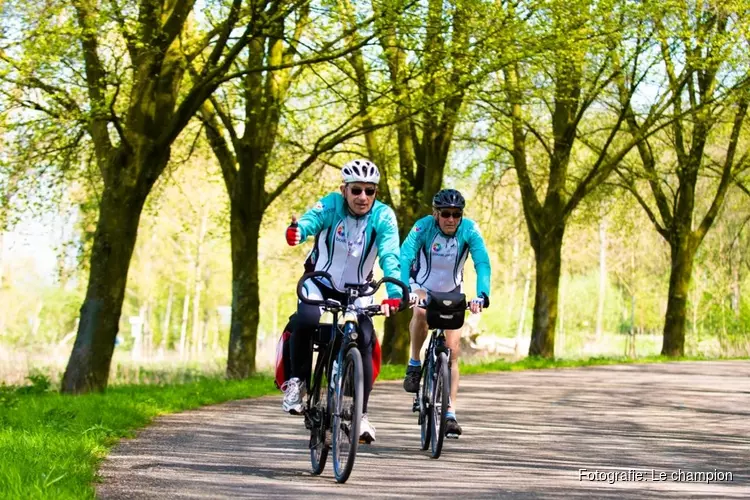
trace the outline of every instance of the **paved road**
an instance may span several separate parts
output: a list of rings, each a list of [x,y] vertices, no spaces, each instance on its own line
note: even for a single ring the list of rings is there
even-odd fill
[[[160,418],[155,424],[115,448],[102,466],[98,495],[104,499],[157,498],[286,498],[290,497],[403,498],[422,496],[453,498],[750,498],[750,362],[730,361],[615,366],[489,374],[462,378],[458,415],[465,432],[459,441],[447,441],[441,459],[433,460],[420,450],[416,417],[410,413],[411,400],[398,382],[378,383],[372,395],[370,417],[377,427],[377,442],[371,447],[362,446],[351,477],[345,485],[335,484],[329,462],[322,476],[309,475],[308,437],[301,418],[284,415],[280,409],[280,396],[238,401]],[[715,472],[715,481],[691,482],[687,472]],[[610,483],[605,473],[625,475]],[[722,474],[731,474],[731,480],[720,481]],[[637,482],[636,470],[645,476]]]

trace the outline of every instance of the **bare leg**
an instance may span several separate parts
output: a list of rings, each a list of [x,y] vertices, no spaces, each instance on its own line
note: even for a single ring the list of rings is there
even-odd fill
[[[425,311],[420,308],[413,308],[413,315],[409,326],[411,342],[411,358],[415,360],[420,360],[420,352],[427,337],[428,332]]]
[[[446,344],[451,352],[451,405],[448,407],[448,411],[455,411],[455,407],[456,403],[459,384],[459,368],[460,346],[461,329],[457,330],[446,330]]]
[[[413,313],[409,328],[410,332],[411,346],[411,358],[415,360],[420,360],[420,352],[428,334],[428,327],[426,319],[426,314],[424,309],[417,307],[412,308]],[[423,301],[426,297],[426,294],[424,290],[416,290],[415,292]]]

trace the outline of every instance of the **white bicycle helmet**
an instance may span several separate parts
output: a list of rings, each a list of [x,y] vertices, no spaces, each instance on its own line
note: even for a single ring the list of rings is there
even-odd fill
[[[369,160],[357,159],[346,163],[342,169],[342,174],[343,182],[346,184],[354,182],[358,182],[378,184],[380,179],[380,174],[377,166]]]

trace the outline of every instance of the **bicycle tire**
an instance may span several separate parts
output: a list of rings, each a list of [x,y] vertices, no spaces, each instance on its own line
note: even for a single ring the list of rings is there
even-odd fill
[[[329,449],[329,445],[325,444],[326,427],[328,412],[327,398],[328,390],[323,373],[325,366],[325,362],[320,361],[320,367],[316,367],[313,387],[310,403],[311,408],[316,416],[312,423],[311,434],[309,447],[313,475],[320,475],[325,468]]]
[[[334,475],[338,483],[344,483],[350,476],[356,456],[359,440],[359,433],[364,394],[364,378],[361,354],[355,346],[348,349],[344,359],[341,380],[336,382],[335,404],[332,419],[332,438]]]
[[[450,395],[450,373],[448,365],[448,359],[446,353],[440,353],[437,360],[436,367],[436,375],[431,396],[431,418],[432,422],[431,433],[431,457],[435,459],[439,458],[441,454],[444,438],[446,417]]]
[[[420,409],[420,414],[419,419],[420,423],[421,451],[427,450],[431,444],[431,430],[432,426],[430,405],[431,397],[431,386],[430,382],[431,378],[432,366],[430,359],[431,353],[428,352],[423,370],[421,386],[418,394]]]

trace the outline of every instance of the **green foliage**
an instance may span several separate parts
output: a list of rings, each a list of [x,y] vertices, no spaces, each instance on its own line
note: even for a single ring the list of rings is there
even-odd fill
[[[80,290],[69,290],[50,285],[40,285],[36,283],[19,283],[0,290],[0,309],[3,319],[4,329],[2,340],[15,346],[28,347],[55,344],[74,328],[82,297]]]
[[[697,58],[711,47],[723,47],[718,92],[727,91],[747,70],[747,16],[738,2],[722,2],[730,17],[728,33],[700,41],[709,24],[702,25],[696,9],[683,2],[560,2],[492,3],[461,0],[441,4],[387,2],[404,56],[401,82],[391,76],[378,22],[369,21],[377,4],[352,3],[359,36],[375,38],[361,49],[370,101],[367,117],[380,127],[373,135],[396,202],[417,205],[420,200],[402,196],[395,114],[400,105],[410,111],[416,149],[425,154],[425,125],[445,107],[445,98],[463,96],[443,185],[458,185],[470,199],[466,214],[480,223],[493,263],[493,306],[483,314],[478,328],[483,334],[515,337],[522,312],[526,315],[521,334],[528,337],[534,298],[535,271],[513,158],[505,70],[517,64],[520,69],[522,118],[527,122],[527,157],[532,183],[540,198],[546,194],[551,158],[542,143],[554,144],[552,112],[558,97],[557,78],[581,71],[581,96],[592,101],[580,117],[561,192],[568,197],[589,170],[618,120],[620,100],[615,84],[615,55],[639,84],[633,104],[640,123],[651,106],[670,91],[658,37],[668,40],[679,69],[688,58],[696,69],[704,69],[712,58]],[[102,3],[95,22],[103,35],[100,50],[107,74],[105,98],[112,109],[92,109],[86,89],[80,43],[71,43],[80,33],[70,1],[35,3],[7,0],[0,3],[0,20],[6,40],[0,60],[0,208],[67,215],[63,251],[69,258],[60,263],[57,275],[66,277],[49,286],[24,260],[0,258],[0,343],[31,349],[44,345],[67,351],[82,298],[102,183],[89,138],[81,134],[93,112],[123,115],[133,79],[123,33],[136,33],[137,6],[124,3],[123,27],[118,26],[115,4]],[[218,311],[232,303],[228,200],[221,172],[196,123],[189,125],[172,149],[173,160],[147,200],[132,261],[120,329],[120,352],[133,347],[129,316],[141,316],[147,321],[152,354],[163,346],[168,353],[179,347],[184,300],[190,298],[185,325],[190,347],[193,332],[205,325],[204,347],[224,355],[228,330]],[[668,247],[640,206],[621,189],[624,179],[615,177],[587,196],[569,218],[564,241],[561,303],[567,355],[585,346],[596,322],[598,294],[598,223],[607,220],[607,286],[604,314],[604,332],[659,333],[663,326],[670,265]],[[750,331],[747,196],[730,192],[726,207],[699,250],[689,298],[688,331],[691,352],[742,352]],[[310,244],[287,248],[282,233],[292,212],[298,215],[339,183],[335,166],[353,155],[370,155],[365,138],[357,135],[322,157],[264,212],[260,246],[260,341],[273,340],[296,305],[293,287]],[[362,116],[355,119],[361,96],[348,58],[297,68],[284,103],[267,174],[267,189],[277,187],[308,155],[322,135],[349,118],[348,131],[361,125]],[[346,31],[342,3],[314,10],[300,54],[310,55]],[[668,127],[653,136],[651,149],[658,160],[655,171],[671,201],[677,188],[674,131]],[[708,164],[721,164],[731,126],[735,100],[719,106],[704,156]],[[241,81],[229,81],[214,94],[230,110],[239,131],[244,97]],[[209,2],[193,33],[185,33],[185,43],[194,48],[208,18],[220,20],[228,8],[225,2]],[[696,185],[696,215],[706,213],[717,189],[710,170]],[[466,30],[471,38],[467,52],[459,51],[453,21],[460,9],[468,9]],[[163,378],[163,374],[120,367],[114,377]],[[203,213],[209,214],[199,270],[194,264]],[[635,152],[620,163],[626,177],[639,167]],[[193,314],[196,281],[203,284],[197,316]],[[637,175],[633,184],[644,194],[649,190],[648,180]],[[617,133],[611,147],[623,147],[628,134]],[[741,133],[738,158],[747,145],[747,124]],[[473,290],[471,261],[467,262],[466,289]],[[22,219],[21,214],[4,211],[3,222]],[[526,278],[530,284],[525,311],[522,306]],[[427,29],[437,35],[425,51]],[[396,96],[394,84],[404,84],[408,92]],[[693,117],[686,118],[684,130],[691,133]],[[683,92],[683,106],[689,103],[689,89]],[[429,11],[439,6],[443,10],[430,18]],[[291,17],[285,25],[286,36],[291,34]],[[58,90],[41,87],[38,83],[55,84]],[[685,44],[698,44],[691,54]]]

